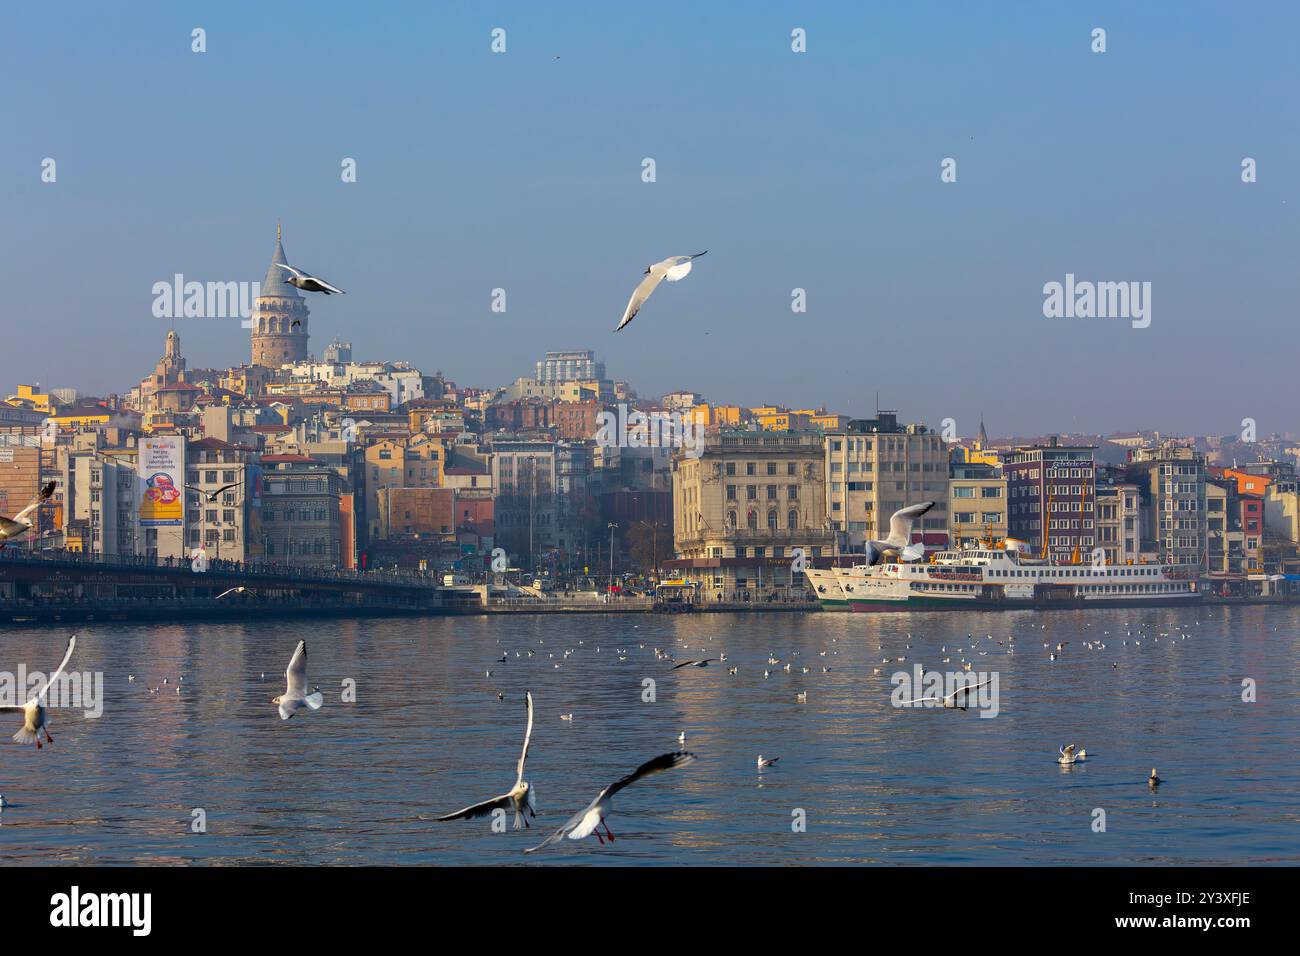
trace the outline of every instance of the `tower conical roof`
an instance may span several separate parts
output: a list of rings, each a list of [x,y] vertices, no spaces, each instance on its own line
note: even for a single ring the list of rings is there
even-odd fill
[[[277,226],[277,240],[273,256],[265,278],[260,287],[260,296],[273,296],[296,299],[301,299],[300,292],[285,280],[291,274],[276,264],[289,264],[284,252],[280,236],[280,230]]]

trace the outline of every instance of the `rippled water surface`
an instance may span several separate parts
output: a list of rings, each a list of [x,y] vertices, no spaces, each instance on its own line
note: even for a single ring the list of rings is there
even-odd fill
[[[1293,758],[1298,725],[1297,608],[1203,608],[1044,613],[634,615],[279,622],[185,626],[107,625],[82,628],[73,668],[104,673],[103,716],[88,720],[77,709],[52,712],[53,746],[42,751],[7,742],[21,719],[8,713],[0,750],[0,849],[9,861],[87,863],[507,864],[560,862],[645,864],[992,863],[1300,863],[1300,764]],[[963,657],[998,677],[1000,714],[892,707],[890,675],[914,666],[957,670]],[[699,762],[620,792],[609,820],[616,843],[568,842],[524,858],[523,853],[610,783],[650,757],[676,748],[682,731]],[[524,689],[532,690],[538,711],[526,776],[537,790],[540,815],[529,832],[492,833],[489,819],[438,823],[429,818],[508,790],[524,733]],[[324,709],[281,722],[272,703],[294,643],[308,640],[310,677],[327,695]],[[56,665],[67,631],[17,628],[0,634],[0,671]],[[727,663],[675,671],[653,654],[656,646],[684,659],[727,653]],[[1064,770],[1055,764],[1057,747],[1069,741],[1087,748],[1089,762]],[[1257,681],[1258,702],[1241,702],[1244,677]],[[754,765],[758,753],[782,758],[760,776]],[[191,832],[194,808],[206,812],[207,833]],[[1145,782],[1153,764],[1165,782],[1154,795]],[[340,699],[347,679],[356,680],[356,703]],[[1043,644],[1070,641],[1054,663]],[[1105,811],[1106,832],[1093,832],[1096,807]],[[797,810],[807,817],[806,833],[791,829]],[[644,701],[646,679],[654,679],[654,702]],[[783,660],[765,679],[769,654]]]

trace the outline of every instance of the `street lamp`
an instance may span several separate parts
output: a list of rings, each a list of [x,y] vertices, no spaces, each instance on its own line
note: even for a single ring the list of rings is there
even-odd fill
[[[610,532],[610,565],[608,593],[613,594],[614,565],[614,531],[618,528],[618,524],[610,522],[607,526]]]

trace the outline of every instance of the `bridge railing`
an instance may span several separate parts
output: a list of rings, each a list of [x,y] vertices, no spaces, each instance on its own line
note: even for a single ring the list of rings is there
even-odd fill
[[[326,583],[355,582],[370,585],[437,587],[439,574],[410,570],[363,570],[281,564],[270,562],[242,562],[209,558],[208,573],[228,574],[251,579],[289,579],[308,583],[315,582]],[[0,563],[44,564],[114,571],[166,570],[191,570],[191,561],[186,558],[156,556],[152,555],[108,556],[62,549],[25,550],[9,547],[0,550]]]

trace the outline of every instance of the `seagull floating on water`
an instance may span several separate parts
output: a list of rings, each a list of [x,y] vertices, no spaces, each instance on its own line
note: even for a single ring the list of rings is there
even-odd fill
[[[761,770],[769,767],[774,764],[780,759],[779,757],[767,758],[766,759],[760,754],[757,758],[757,769]]]
[[[1080,749],[1076,752],[1076,745],[1072,744],[1059,749],[1058,763],[1064,766],[1086,761],[1086,750]]]

